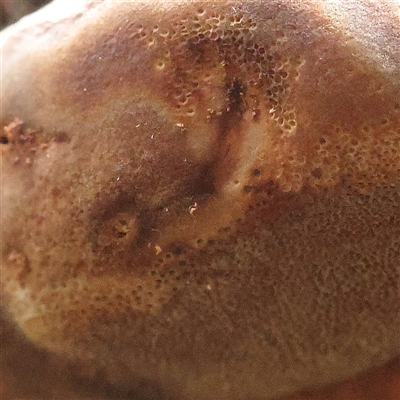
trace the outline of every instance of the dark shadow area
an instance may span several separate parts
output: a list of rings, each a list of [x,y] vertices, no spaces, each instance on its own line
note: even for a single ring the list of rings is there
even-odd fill
[[[100,373],[96,376],[89,380],[79,375],[79,368],[53,355],[42,349],[37,348],[26,340],[22,334],[4,313],[0,310],[0,399],[5,400],[56,400],[60,399],[71,400],[89,399],[98,400],[174,400],[164,394],[160,388],[150,382],[140,382],[135,389],[128,391],[119,390],[106,383]]]
[[[33,12],[51,1],[52,0],[0,0],[0,30],[11,24],[15,22],[23,16]]]

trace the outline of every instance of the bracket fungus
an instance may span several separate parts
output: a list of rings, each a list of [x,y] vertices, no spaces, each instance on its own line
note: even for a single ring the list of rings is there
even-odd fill
[[[311,387],[341,381],[371,367],[382,365],[400,354],[399,283],[400,253],[400,5],[398,1],[337,0],[203,1],[55,1],[2,32],[1,149],[1,295],[4,314],[32,345],[79,367],[80,375],[90,380],[97,375],[120,391],[139,391],[145,383],[176,399],[270,399]]]

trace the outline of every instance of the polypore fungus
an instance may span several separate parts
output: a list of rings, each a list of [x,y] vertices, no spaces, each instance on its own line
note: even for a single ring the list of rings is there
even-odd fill
[[[324,1],[320,0],[222,1],[57,1],[2,32],[2,190],[1,263],[3,307],[30,342],[80,366],[83,376],[101,374],[112,386],[129,390],[151,381],[175,399],[268,399],[312,386],[334,382],[393,359],[399,353],[400,175],[400,7],[397,1]]]

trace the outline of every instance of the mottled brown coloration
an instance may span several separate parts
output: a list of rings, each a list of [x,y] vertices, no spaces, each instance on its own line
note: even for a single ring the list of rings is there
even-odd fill
[[[37,345],[80,365],[83,376],[99,374],[122,391],[152,380],[169,395],[184,399],[224,399],[271,398],[311,386],[331,383],[386,362],[399,354],[400,166],[400,7],[397,2],[340,2],[279,0],[266,2],[77,2],[56,18],[59,2],[3,34],[2,120],[6,139],[2,145],[2,288],[5,307],[25,335]],[[31,35],[38,39],[32,52]]]

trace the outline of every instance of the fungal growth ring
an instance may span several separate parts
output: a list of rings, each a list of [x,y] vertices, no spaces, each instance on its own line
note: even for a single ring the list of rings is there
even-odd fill
[[[1,291],[3,311],[31,344],[76,367],[88,381],[98,374],[119,391],[139,391],[144,383],[175,399],[270,399],[306,388],[336,382],[399,356],[400,178],[400,5],[395,1],[215,1],[79,1],[67,5],[57,0],[2,32],[2,94]]]

